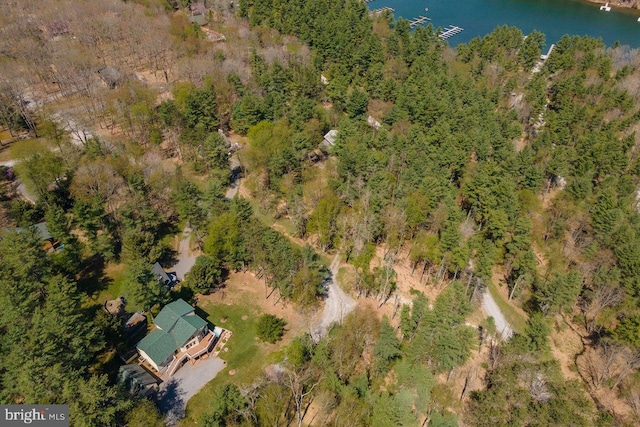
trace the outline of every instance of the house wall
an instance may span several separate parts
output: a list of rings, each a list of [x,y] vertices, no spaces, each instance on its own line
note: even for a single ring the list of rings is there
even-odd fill
[[[197,344],[199,341],[199,337],[195,336],[193,338],[186,343],[185,344],[184,346],[180,348],[180,352],[182,352],[187,351],[190,344]]]
[[[158,365],[142,350],[138,348],[139,349],[137,349],[139,353],[155,370],[159,372],[171,363],[171,362],[174,358],[175,353],[171,355],[166,359],[159,365]]]
[[[176,355],[175,351],[174,353],[167,357],[167,359],[160,364],[160,367],[163,369],[167,367],[175,358],[175,353]]]
[[[157,371],[159,371],[159,369],[155,362],[143,351],[140,349],[138,349],[139,354]]]
[[[204,335],[207,331],[207,327],[205,325],[204,327],[200,329],[194,334],[190,340],[185,343],[183,347],[180,348],[180,352],[182,352],[187,351],[187,347],[191,344],[198,344]]]

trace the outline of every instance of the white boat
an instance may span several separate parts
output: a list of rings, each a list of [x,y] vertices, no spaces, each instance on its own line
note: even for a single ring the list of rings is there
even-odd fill
[[[608,12],[612,9],[611,8],[608,4],[607,2],[605,5],[600,7],[600,10],[603,10]]]
[[[640,16],[637,20],[637,22],[640,22]]]

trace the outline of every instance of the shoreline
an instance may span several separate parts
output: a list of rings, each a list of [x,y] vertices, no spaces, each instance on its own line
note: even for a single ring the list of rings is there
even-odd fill
[[[586,0],[587,3],[590,3],[602,5],[608,3],[612,8],[621,9],[640,10],[640,0],[621,1],[621,0],[614,1],[598,0]]]

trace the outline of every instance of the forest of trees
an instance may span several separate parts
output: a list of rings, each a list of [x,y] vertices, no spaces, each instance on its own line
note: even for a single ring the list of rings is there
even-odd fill
[[[216,291],[233,271],[250,270],[265,283],[265,297],[306,310],[320,302],[327,273],[319,253],[339,254],[349,268],[353,297],[376,300],[372,307],[401,300],[388,318],[374,309],[358,308],[318,342],[303,334],[282,349],[276,369],[247,384],[224,384],[199,425],[430,425],[628,425],[640,415],[640,213],[638,201],[640,178],[640,54],[624,46],[608,47],[591,37],[564,36],[542,68],[536,69],[546,36],[505,26],[451,50],[431,25],[411,30],[408,22],[385,13],[372,18],[360,0],[241,0],[237,5],[209,1],[209,27],[226,33],[225,43],[210,42],[204,29],[188,22],[189,1],[148,0],[105,2],[0,3],[3,37],[0,43],[0,124],[10,134],[40,138],[27,150],[11,150],[16,166],[1,169],[3,181],[22,180],[38,201],[3,200],[1,213],[24,232],[0,232],[0,403],[72,403],[72,425],[154,425],[160,417],[146,401],[130,400],[115,384],[105,360],[122,342],[120,327],[87,301],[99,285],[105,263],[124,264],[123,290],[129,302],[140,309],[153,309],[175,297],[156,283],[149,266],[172,255],[165,238],[188,223],[203,254],[182,283],[191,296]],[[505,286],[509,302],[523,312],[526,326],[504,343],[486,323],[482,334],[467,323],[488,286]],[[479,356],[483,358],[483,388],[454,396],[447,383],[453,371]],[[229,142],[218,130],[241,136],[247,144],[237,153],[247,197],[224,198],[231,179]],[[552,336],[567,331],[576,335],[582,348],[570,356],[573,375],[569,379],[554,356]],[[46,256],[31,225],[43,220],[65,250]],[[396,266],[408,266],[422,287],[400,295]],[[328,130],[338,129],[337,141],[319,163],[309,160]],[[264,215],[289,221],[292,231],[286,234],[261,220]],[[121,78],[107,82],[97,71],[114,67]],[[318,419],[304,418],[313,402]],[[439,295],[430,301],[421,290]],[[370,126],[369,116],[382,124]]]

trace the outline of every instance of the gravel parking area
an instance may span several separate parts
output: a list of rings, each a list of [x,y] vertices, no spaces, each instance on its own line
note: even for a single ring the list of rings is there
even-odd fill
[[[188,362],[176,372],[173,376],[162,383],[156,399],[159,408],[162,413],[166,415],[166,425],[171,426],[176,425],[178,421],[184,417],[187,402],[193,396],[206,384],[214,378],[219,372],[225,368],[225,362],[221,359],[216,357],[212,357],[199,361],[194,365]]]

